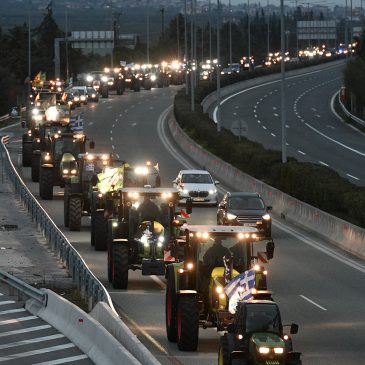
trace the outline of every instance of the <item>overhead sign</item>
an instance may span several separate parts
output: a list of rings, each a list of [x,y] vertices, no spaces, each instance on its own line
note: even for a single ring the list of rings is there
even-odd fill
[[[71,36],[68,41],[72,43],[72,48],[114,48],[114,31],[72,31]]]
[[[297,36],[299,40],[325,40],[336,39],[336,20],[325,20],[321,21],[317,20],[312,21],[297,21]]]

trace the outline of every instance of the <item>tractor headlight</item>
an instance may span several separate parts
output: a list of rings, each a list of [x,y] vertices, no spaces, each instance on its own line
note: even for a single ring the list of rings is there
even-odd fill
[[[75,170],[77,169],[73,169],[69,172],[74,175],[75,175],[77,171]]]
[[[157,77],[156,79],[156,75],[151,75],[150,79],[152,80],[150,81],[154,81],[152,82],[156,81]]]
[[[262,354],[268,354],[270,350],[268,347],[259,347],[258,350],[259,353]]]
[[[34,108],[32,111],[33,116],[34,115],[38,115],[40,111],[39,110],[38,108]]]
[[[223,293],[223,287],[221,286],[217,286],[216,288],[216,292],[219,294]]]
[[[264,216],[262,217],[265,221],[269,221],[271,218],[272,217],[268,214],[264,214],[266,215],[262,215]]]
[[[67,169],[63,169],[63,174],[66,174],[66,176],[69,172],[69,170]]]
[[[86,81],[88,82],[92,82],[93,80],[93,76],[89,75],[86,76]]]
[[[233,214],[229,213],[228,212],[226,218],[229,220],[233,220],[237,218],[237,216]]]
[[[190,262],[189,263],[188,262],[186,266],[187,270],[192,270],[194,268],[194,264]]]
[[[45,158],[44,156],[45,161],[49,161],[51,159],[50,155],[45,155]]]
[[[282,347],[275,347],[274,349],[274,353],[277,354],[283,354],[284,352],[284,348]]]

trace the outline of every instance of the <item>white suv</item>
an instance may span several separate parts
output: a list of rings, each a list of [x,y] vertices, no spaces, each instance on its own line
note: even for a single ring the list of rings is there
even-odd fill
[[[219,184],[219,181],[214,181],[212,177],[208,171],[204,170],[181,170],[175,180],[173,180],[173,186],[179,190],[179,203],[186,203],[186,198],[190,197],[194,203],[205,204],[216,206],[218,205],[218,196],[217,189],[216,185]]]

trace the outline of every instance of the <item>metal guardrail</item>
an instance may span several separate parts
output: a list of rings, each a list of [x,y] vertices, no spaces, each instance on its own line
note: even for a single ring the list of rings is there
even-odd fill
[[[6,114],[6,115],[0,117],[0,122],[6,120],[10,118],[10,114]]]
[[[47,294],[41,290],[33,287],[19,279],[8,273],[4,272],[0,270],[0,281],[1,281],[16,289],[24,294],[29,298],[35,299],[35,300],[39,302],[44,306],[46,306],[47,302]]]
[[[14,187],[16,195],[20,198],[21,202],[31,215],[32,221],[36,223],[37,227],[42,233],[50,245],[52,250],[57,253],[59,259],[69,272],[72,277],[73,281],[77,286],[80,291],[82,298],[87,301],[89,309],[92,309],[98,301],[103,301],[107,303],[116,314],[114,307],[110,296],[106,289],[91,271],[80,255],[49,216],[29,190],[17,172],[12,162],[9,154],[5,146],[1,140],[0,145],[1,160],[3,167]]]
[[[340,96],[340,92],[338,92],[338,101],[341,108],[344,113],[349,117],[357,124],[363,127],[365,127],[365,121],[359,118],[352,114],[347,110],[345,106],[342,102]]]

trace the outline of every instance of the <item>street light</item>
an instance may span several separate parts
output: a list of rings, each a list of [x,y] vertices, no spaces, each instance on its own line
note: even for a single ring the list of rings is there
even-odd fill
[[[191,97],[191,111],[193,112],[195,111],[195,107],[194,98],[195,100],[194,91],[194,72],[193,68],[194,60],[194,31],[193,26],[194,28],[193,21],[194,23],[193,8],[193,0],[191,0],[191,7],[190,11],[191,15],[191,45],[190,56],[191,54],[190,63],[190,69]]]
[[[185,56],[185,85],[186,97],[188,94],[188,77],[187,72],[188,60],[187,41],[187,0],[184,0],[184,38]]]
[[[149,11],[149,0],[147,3],[147,51],[147,64],[151,63],[150,62],[150,56],[149,52],[150,44],[149,46],[150,40],[150,31],[149,16],[150,18]]]
[[[286,113],[285,106],[286,108],[285,101],[285,53],[284,22],[284,3],[283,5],[284,0],[280,0],[280,7],[281,29],[281,116],[282,152],[282,163],[287,163],[286,142]]]
[[[221,92],[220,87],[220,2],[221,1],[217,0],[217,131],[219,132],[221,131],[220,118],[220,101],[221,97],[220,92]]]
[[[248,11],[247,9],[248,15],[248,58],[249,72],[251,69],[251,47],[250,30],[250,1],[248,0]]]
[[[232,65],[232,29],[231,12],[231,0],[229,0],[229,55],[230,65]]]

